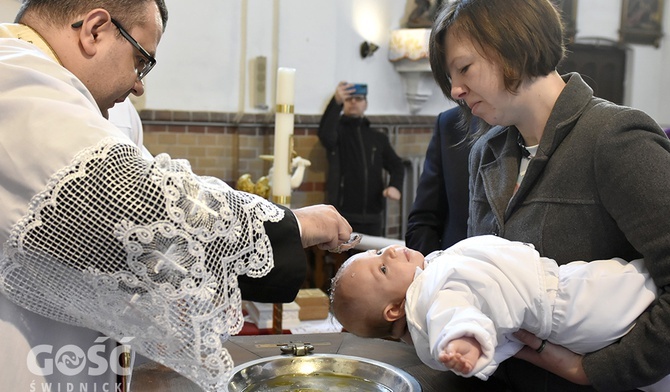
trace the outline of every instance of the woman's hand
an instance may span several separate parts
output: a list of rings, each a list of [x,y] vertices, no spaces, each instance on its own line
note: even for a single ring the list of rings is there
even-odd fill
[[[526,346],[515,355],[515,357],[529,362],[537,366],[555,374],[571,382],[581,385],[591,385],[587,377],[582,366],[582,356],[575,353],[561,346],[555,345],[538,338],[526,330],[519,330],[513,335]]]

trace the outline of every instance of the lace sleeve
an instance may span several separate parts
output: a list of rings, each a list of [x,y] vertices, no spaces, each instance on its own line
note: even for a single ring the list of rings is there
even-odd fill
[[[55,320],[100,331],[117,340],[132,338],[131,344],[136,351],[183,374],[207,390],[221,390],[233,366],[232,360],[222,344],[230,335],[238,332],[244,324],[237,275],[257,277],[267,274],[273,266],[272,247],[262,224],[267,221],[276,222],[283,218],[283,211],[267,201],[253,195],[233,190],[220,180],[195,176],[186,161],[174,160],[162,153],[153,160],[145,160],[135,146],[107,140],[77,155],[71,164],[54,175],[45,190],[33,198],[26,216],[14,226],[0,262],[0,287],[7,297],[24,308]]]

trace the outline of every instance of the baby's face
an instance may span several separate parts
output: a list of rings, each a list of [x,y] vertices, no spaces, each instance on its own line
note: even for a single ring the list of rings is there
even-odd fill
[[[340,279],[349,281],[347,285],[349,290],[354,290],[362,295],[369,296],[375,296],[388,302],[404,298],[407,290],[414,278],[416,267],[423,268],[424,258],[420,252],[397,245],[393,245],[380,250],[371,250],[355,256],[356,260],[350,264]]]

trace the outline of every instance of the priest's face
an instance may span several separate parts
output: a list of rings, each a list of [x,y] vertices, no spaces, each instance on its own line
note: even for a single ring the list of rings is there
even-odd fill
[[[154,2],[147,2],[146,13],[146,23],[136,25],[126,30],[118,21],[110,21],[108,34],[112,35],[101,46],[98,58],[91,62],[88,74],[89,80],[82,80],[87,86],[93,95],[103,115],[108,118],[108,110],[131,94],[141,96],[144,92],[143,78],[150,67],[163,31],[159,10]]]

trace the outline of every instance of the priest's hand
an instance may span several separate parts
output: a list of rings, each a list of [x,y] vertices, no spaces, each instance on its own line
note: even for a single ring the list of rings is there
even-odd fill
[[[356,243],[349,243],[352,233],[352,229],[348,222],[337,211],[332,205],[314,205],[292,210],[300,225],[302,245],[306,248],[315,245],[322,249],[337,249],[341,251],[347,250],[353,247]]]

